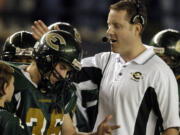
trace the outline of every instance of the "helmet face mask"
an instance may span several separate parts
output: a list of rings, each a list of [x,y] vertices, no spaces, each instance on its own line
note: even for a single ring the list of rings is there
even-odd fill
[[[155,53],[158,54],[161,58],[165,60],[169,66],[173,69],[179,67],[180,67],[180,61],[179,63],[180,53],[180,33],[178,31],[171,29],[166,29],[161,31],[156,34],[155,35],[150,42],[150,46],[151,44],[154,48]]]
[[[33,38],[31,33],[26,31],[20,31],[15,33],[14,34],[7,38],[7,39],[3,47],[2,58],[2,59],[6,61],[21,62],[25,61],[26,58],[28,62],[29,60],[30,62],[30,58],[32,62],[32,56],[33,48],[36,42],[37,41]],[[22,60],[24,61],[21,61]]]

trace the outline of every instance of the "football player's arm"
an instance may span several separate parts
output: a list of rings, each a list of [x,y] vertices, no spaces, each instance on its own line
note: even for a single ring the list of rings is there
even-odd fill
[[[178,128],[169,128],[163,132],[163,135],[179,135],[179,133]]]
[[[72,123],[72,121],[69,115],[70,114],[66,114],[65,116],[64,114],[64,121],[62,127],[62,135],[107,135],[112,134],[112,131],[120,127],[121,126],[117,125],[110,126],[107,124],[108,122],[112,117],[111,115],[107,116],[103,122],[99,125],[98,130],[97,132],[93,133],[84,133],[76,132],[75,128]]]

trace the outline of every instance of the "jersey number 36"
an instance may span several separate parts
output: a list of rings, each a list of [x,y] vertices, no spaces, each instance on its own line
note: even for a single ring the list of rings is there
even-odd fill
[[[27,113],[26,120],[27,127],[28,126],[34,127],[32,129],[32,134],[35,135],[43,135],[46,128],[47,128],[46,125],[47,122],[42,112],[39,108],[30,108]],[[47,130],[47,135],[52,135],[50,134],[59,135],[61,131],[61,126],[57,126],[57,124],[60,125],[62,125],[62,121],[64,113],[60,114],[55,113],[55,109],[51,114],[51,117],[50,124]],[[33,123],[36,123],[34,126]]]

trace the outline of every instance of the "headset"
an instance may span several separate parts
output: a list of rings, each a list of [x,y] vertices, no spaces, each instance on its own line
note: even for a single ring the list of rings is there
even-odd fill
[[[140,0],[135,0],[136,10],[136,15],[131,18],[130,23],[133,24],[135,23],[136,19],[139,19],[141,24],[142,24],[143,27],[145,23],[145,20],[142,14],[142,9],[143,11],[142,7],[143,8],[141,3]]]

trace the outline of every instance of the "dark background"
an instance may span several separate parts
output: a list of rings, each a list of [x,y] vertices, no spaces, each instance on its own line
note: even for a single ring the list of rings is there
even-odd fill
[[[40,19],[44,21],[48,25],[58,21],[67,22],[71,23],[74,26],[80,31],[83,41],[84,57],[93,55],[98,52],[107,51],[109,48],[109,46],[102,43],[102,38],[105,34],[107,27],[106,20],[107,22],[107,16],[109,9],[109,5],[118,1],[119,0],[0,0],[0,46],[2,46],[7,37],[14,33],[18,31],[23,30],[31,31],[31,26],[33,25],[33,21]],[[148,24],[143,35],[143,43],[148,44],[153,35],[160,30],[170,28],[180,31],[180,0],[140,0],[146,4],[148,13]]]

